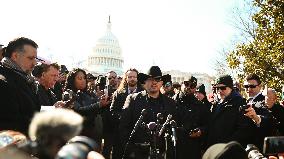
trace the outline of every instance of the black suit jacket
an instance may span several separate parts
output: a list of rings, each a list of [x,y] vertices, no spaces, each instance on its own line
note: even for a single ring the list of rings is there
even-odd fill
[[[261,121],[260,125],[258,125],[254,124],[255,131],[254,135],[254,139],[253,144],[254,144],[261,150],[262,150],[264,141],[264,138],[267,136],[272,136],[276,129],[276,124],[274,119],[273,121],[273,117],[272,115],[269,111],[267,107],[265,105],[265,96],[264,96],[261,94],[259,94],[256,98],[255,97],[251,103],[253,103],[253,107],[255,110],[256,114],[260,116],[261,120]],[[249,102],[248,100],[247,102]]]
[[[21,133],[27,134],[29,125],[34,114],[36,112],[40,110],[40,106],[37,94],[33,89],[34,85],[28,83],[26,79],[21,75],[22,73],[6,67],[0,65],[0,95],[1,101],[0,99],[1,104],[0,119],[0,130],[6,130],[8,129],[23,132]]]
[[[224,101],[216,106],[214,106],[214,108],[210,116],[209,124],[208,135],[207,145],[210,146],[217,143],[225,143],[231,141],[237,141],[246,147],[247,144],[251,143],[251,138],[253,134],[254,130],[253,127],[253,123],[251,119],[245,116],[239,111],[239,107],[245,104],[246,104],[243,98],[238,94],[234,91],[227,97],[226,97]]]
[[[176,94],[173,98],[177,103],[177,112],[180,123],[181,124],[178,130],[177,157],[179,159],[185,158],[196,159],[200,159],[201,157],[201,146],[203,142],[204,144],[204,138],[207,130],[208,122],[209,110],[208,106],[206,106],[193,95],[187,95],[180,91],[180,92]],[[196,138],[191,138],[189,135],[190,130],[194,130],[195,129],[198,128],[201,130],[202,134],[200,137]]]
[[[147,124],[150,122],[156,122],[156,113],[154,116],[152,110],[151,112],[151,107],[148,103],[148,95],[146,91],[141,92],[129,95],[126,100],[123,109],[120,122],[120,126],[121,140],[123,142],[123,146],[128,140],[131,132],[136,122],[140,116],[143,109],[146,109],[147,112],[143,119],[143,121]],[[162,107],[161,112],[164,117],[165,120],[169,114],[173,115],[173,119],[177,118],[176,117],[176,106],[174,100],[164,95],[160,94],[159,99],[162,103]],[[141,143],[150,142],[151,138],[145,129],[146,128],[139,127],[136,131],[131,140],[129,148],[130,152],[135,142],[136,143]]]
[[[119,120],[121,116],[122,109],[124,105],[126,99],[129,94],[128,93],[128,89],[127,87],[120,91],[116,90],[113,94],[113,97],[112,102],[110,108],[111,113],[112,117],[112,125],[118,128],[119,124]],[[142,87],[137,87],[136,93],[137,92],[139,92],[143,90]]]
[[[277,127],[279,135],[282,135],[283,137],[284,133],[284,107],[279,104],[280,103],[275,103],[270,110],[273,116],[277,122]]]
[[[40,83],[38,86],[38,94],[41,107],[42,106],[52,106],[58,101],[56,97],[56,96],[51,89],[46,90]]]

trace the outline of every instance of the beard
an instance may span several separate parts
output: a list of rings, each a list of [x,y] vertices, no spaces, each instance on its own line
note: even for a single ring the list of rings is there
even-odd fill
[[[128,84],[129,87],[135,87],[137,84],[138,83],[134,81],[130,81]]]

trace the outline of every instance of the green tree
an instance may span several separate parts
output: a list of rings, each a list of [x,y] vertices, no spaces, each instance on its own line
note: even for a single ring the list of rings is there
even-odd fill
[[[241,44],[236,45],[235,49],[230,52],[227,57],[227,61],[230,68],[235,70],[237,74],[240,79],[244,79],[245,76],[250,73],[257,73],[261,78],[264,84],[266,84],[270,87],[274,88],[278,91],[281,91],[282,86],[284,83],[284,0],[254,0],[253,3],[257,9],[257,13],[253,14],[252,19],[256,26],[252,31],[254,33],[251,39]]]

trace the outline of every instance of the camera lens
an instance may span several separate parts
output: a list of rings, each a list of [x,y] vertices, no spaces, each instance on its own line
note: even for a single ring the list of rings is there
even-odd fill
[[[69,158],[76,159],[86,159],[89,152],[91,151],[98,150],[98,144],[93,140],[87,137],[83,136],[77,136],[68,141],[70,142],[68,142],[65,146],[63,146],[57,154],[56,159],[71,159]]]

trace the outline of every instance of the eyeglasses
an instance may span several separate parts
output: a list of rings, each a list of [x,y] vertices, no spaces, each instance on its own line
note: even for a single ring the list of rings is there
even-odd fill
[[[222,86],[218,87],[214,87],[218,90],[226,90],[226,87],[228,86]]]
[[[246,89],[251,88],[255,88],[259,85],[244,85],[244,86]]]

